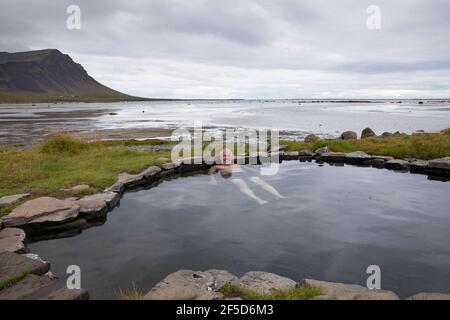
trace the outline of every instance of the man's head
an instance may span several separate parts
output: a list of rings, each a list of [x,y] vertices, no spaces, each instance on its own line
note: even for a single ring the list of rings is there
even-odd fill
[[[229,165],[233,164],[234,160],[234,155],[232,151],[226,148],[225,148],[221,151],[220,155],[220,159],[222,164]]]

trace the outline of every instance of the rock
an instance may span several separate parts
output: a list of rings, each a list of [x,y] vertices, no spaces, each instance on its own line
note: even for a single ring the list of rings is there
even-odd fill
[[[49,271],[42,276],[44,276],[49,278],[53,280],[59,279],[54,274],[52,271]]]
[[[398,170],[405,171],[409,170],[410,166],[409,162],[404,160],[400,160],[399,159],[395,160],[390,160],[385,163],[385,168],[393,170]]]
[[[309,143],[315,143],[318,139],[319,141],[319,137],[317,137],[317,136],[313,134],[310,134],[305,137],[304,142]]]
[[[375,132],[370,128],[366,127],[368,128],[363,129],[362,133],[361,134],[361,139],[364,139],[370,137],[376,136]]]
[[[371,156],[366,153],[362,151],[356,151],[354,152],[353,152],[346,154],[345,161],[346,163],[353,164],[360,164],[364,161],[372,159],[372,156]]]
[[[24,253],[28,252],[28,251],[23,242],[26,236],[24,230],[17,228],[7,228],[0,230],[0,253],[5,251],[17,253]]]
[[[324,153],[317,158],[320,160],[326,162],[337,162],[341,163],[345,162],[346,156],[346,154],[345,153],[337,152],[327,152],[329,153]]]
[[[178,168],[181,164],[182,163],[176,162],[172,162],[170,163],[166,163],[160,166],[164,170],[170,170]]]
[[[62,200],[50,197],[41,197],[28,201],[17,207],[10,213],[3,218],[4,225],[8,227],[13,226],[19,226],[27,224],[48,222],[59,223],[68,221],[77,218],[79,211],[79,207],[74,201]]]
[[[140,175],[142,175],[145,179],[151,178],[158,174],[160,171],[161,173],[161,168],[160,168],[156,166],[150,166],[150,167],[143,171]]]
[[[381,137],[385,137],[385,138],[393,136],[395,134],[393,134],[389,132],[383,132],[381,136]]]
[[[25,256],[16,253],[8,252],[0,253],[0,280],[9,278],[17,274],[23,270],[26,269],[30,271],[30,273],[38,275],[42,275],[48,272],[50,267],[49,263],[38,260],[31,259]]]
[[[117,182],[113,185],[105,190],[105,192],[111,192],[122,193],[125,189],[126,187],[135,185],[142,181],[145,177],[141,174],[134,174],[122,173],[120,174],[119,174]]]
[[[428,162],[428,166],[431,168],[447,170],[450,170],[450,157],[445,157],[443,158],[431,160]]]
[[[380,155],[382,156],[373,156],[374,159],[380,159],[386,162],[386,161],[393,160],[395,159],[391,156],[384,156]]]
[[[77,185],[70,188],[64,189],[61,190],[65,191],[80,191],[85,190],[90,188],[90,186],[85,184],[80,184],[82,185]]]
[[[297,152],[286,152],[280,155],[280,156],[282,160],[288,160],[286,161],[293,160],[298,160],[299,158],[299,153]]]
[[[298,157],[314,157],[315,153],[310,150],[306,149],[299,151],[298,155],[300,156]]]
[[[86,196],[75,202],[80,208],[80,213],[84,214],[88,219],[97,217],[100,215],[102,215],[111,210],[116,206],[120,198],[119,193],[111,192],[103,192],[105,193],[93,194],[95,195]]]
[[[297,282],[291,279],[277,275],[272,273],[257,271],[251,271],[246,273],[238,280],[233,283],[250,290],[261,293],[265,294],[269,294],[275,291],[280,290],[288,290],[294,288],[297,284]]]
[[[321,281],[310,279],[305,279],[300,283],[303,285],[312,287],[312,286],[321,288],[323,294],[310,299],[313,300],[399,300],[399,298],[396,294],[391,291],[381,290],[370,290],[360,285],[337,283]]]
[[[217,291],[224,285],[237,280],[237,278],[232,274],[226,271],[220,270],[197,271],[187,270],[180,270],[169,275],[150,290],[150,292],[145,295],[144,299],[161,300],[168,300],[194,298],[204,297],[210,293]]]
[[[272,153],[279,152],[283,152],[287,150],[287,145],[279,145],[277,146],[269,146],[268,151],[268,152]]]
[[[376,159],[365,160],[361,163],[364,165],[373,166],[371,167],[380,168],[384,168],[385,164],[385,161],[383,159],[375,158]]]
[[[406,298],[406,300],[450,300],[450,294],[440,293],[428,293],[420,292],[422,293],[418,293],[410,297]]]
[[[323,155],[321,154],[329,153],[330,151],[328,147],[326,146],[327,147],[323,147],[316,150],[315,153],[319,156]]]
[[[412,171],[420,172],[425,171],[425,170],[428,166],[428,161],[424,160],[416,160],[410,163],[411,172]]]
[[[30,253],[26,253],[21,255],[23,256],[36,261],[43,264],[48,264],[48,262],[42,259],[38,254]],[[47,273],[50,272],[49,270]]]
[[[12,205],[17,202],[25,198],[30,196],[29,192],[24,194],[20,194],[7,196],[1,197],[0,198],[0,208]]]
[[[88,294],[86,290],[78,290],[74,289],[70,290],[65,287],[65,283],[42,276],[31,274],[12,286],[4,289],[0,291],[0,300],[73,300],[88,299]]]
[[[357,135],[356,132],[352,131],[346,131],[341,134],[341,139],[346,140],[353,140],[357,139]]]

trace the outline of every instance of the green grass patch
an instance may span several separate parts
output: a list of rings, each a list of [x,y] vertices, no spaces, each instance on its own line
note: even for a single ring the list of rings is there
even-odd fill
[[[0,168],[0,197],[20,193],[31,193],[32,197],[45,196],[63,197],[68,196],[78,196],[95,193],[111,185],[116,181],[118,174],[123,172],[138,173],[149,166],[162,164],[160,158],[170,158],[170,152],[143,152],[126,149],[126,143],[108,144],[101,142],[95,142],[89,143],[77,138],[63,134],[57,134],[31,150],[20,150],[14,147],[0,148],[0,157],[2,164]],[[79,184],[87,184],[91,187],[85,190],[77,191],[62,191]],[[1,208],[0,216],[9,212],[12,208]]]
[[[291,289],[287,290],[278,290],[268,294],[261,293],[241,287],[241,286],[230,284],[225,284],[219,291],[227,298],[239,297],[245,300],[306,300],[322,294],[321,288],[315,287],[297,286]]]
[[[4,279],[0,279],[0,290],[2,290],[12,286],[16,283],[20,281],[30,274],[30,270],[27,269],[23,269],[14,275]]]
[[[299,151],[303,149],[309,149],[314,151],[322,147],[328,146],[332,152],[344,152],[363,151],[372,155],[381,155],[392,156],[396,158],[414,158],[428,160],[450,156],[450,128],[439,133],[427,133],[416,135],[401,135],[389,137],[374,137],[356,140],[342,140],[340,139],[320,140],[314,143],[309,143],[293,141],[283,141],[279,144],[286,144],[289,151]]]
[[[119,290],[118,300],[144,300],[144,298],[145,294],[140,290],[137,287],[133,281],[131,288],[126,290]]]

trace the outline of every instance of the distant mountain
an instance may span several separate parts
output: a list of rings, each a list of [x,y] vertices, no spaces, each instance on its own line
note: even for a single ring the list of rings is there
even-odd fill
[[[61,53],[59,50],[53,49],[42,50],[16,53],[0,52],[0,102],[25,102],[70,101],[110,101],[133,100],[144,100],[144,99],[127,95],[114,90],[103,85],[90,76],[82,66],[71,59],[69,55]]]

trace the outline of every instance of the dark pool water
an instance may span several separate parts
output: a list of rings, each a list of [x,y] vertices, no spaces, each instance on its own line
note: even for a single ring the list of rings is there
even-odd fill
[[[179,269],[205,270],[211,268],[226,269],[238,275],[251,270],[269,271],[299,280],[306,277],[324,280],[366,284],[366,267],[375,264],[380,266],[382,274],[382,288],[392,290],[403,296],[422,291],[450,292],[450,182],[428,181],[426,176],[350,166],[336,167],[291,161],[282,163],[278,174],[273,176],[259,176],[259,167],[248,168],[226,180],[216,173],[216,184],[210,184],[210,176],[202,174],[165,181],[156,188],[125,194],[119,207],[109,214],[105,225],[85,230],[78,236],[29,244],[30,249],[52,263],[52,271],[61,278],[66,279],[65,269],[69,265],[80,265],[82,272],[82,286],[90,291],[91,299],[115,298],[120,289],[130,288],[133,281],[141,290],[146,291],[168,274]],[[231,179],[242,179],[266,204],[261,205],[240,191]],[[280,199],[264,190],[250,178],[261,177],[287,199]]]

